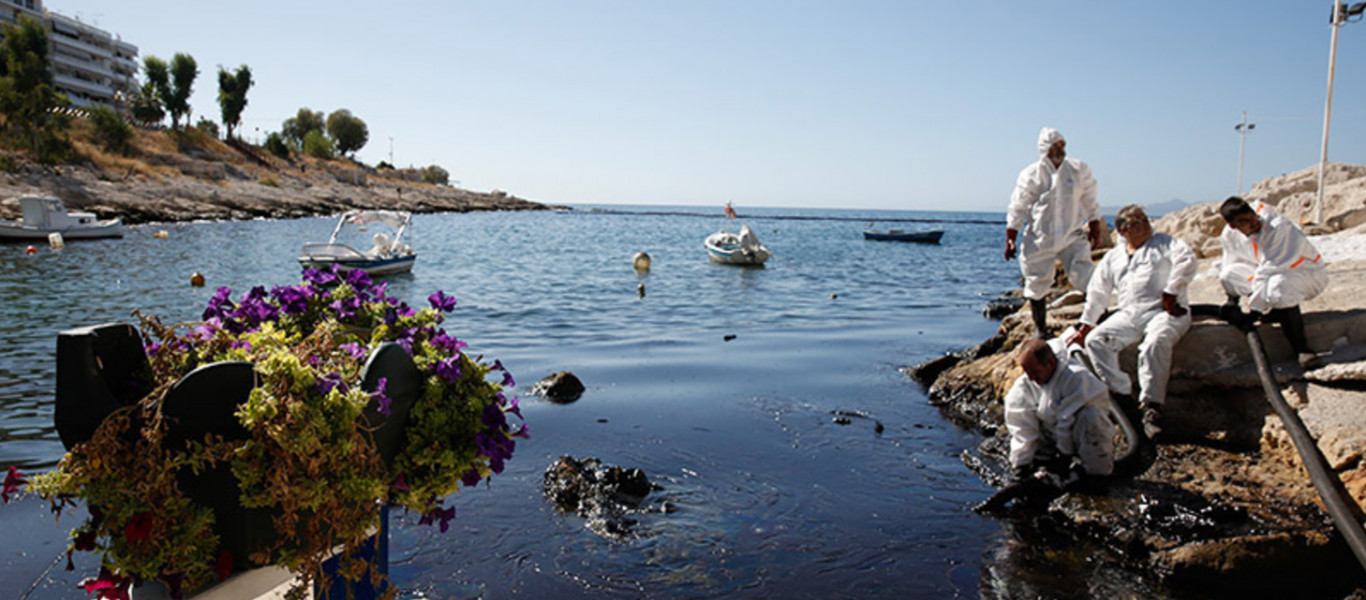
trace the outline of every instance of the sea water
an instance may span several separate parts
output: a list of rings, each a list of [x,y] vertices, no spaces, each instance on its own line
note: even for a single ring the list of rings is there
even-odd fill
[[[900,369],[978,343],[998,327],[981,316],[985,301],[1018,284],[1018,266],[1003,260],[1001,214],[892,211],[742,209],[740,222],[728,223],[719,207],[580,206],[564,211],[416,215],[412,232],[419,257],[412,273],[390,277],[389,293],[420,306],[438,288],[460,300],[444,327],[488,360],[499,358],[513,374],[531,434],[493,482],[452,496],[458,515],[445,534],[398,510],[393,517],[391,576],[405,598],[968,598],[998,594],[1029,568],[1011,570],[1012,538],[1000,523],[969,510],[991,492],[959,459],[978,437],[949,423]],[[64,329],[131,318],[133,308],[172,322],[197,320],[215,289],[297,284],[300,244],[325,240],[335,220],[313,219],[167,224],[134,228],[125,239],[75,243],[25,256],[22,246],[0,245],[0,468],[49,469],[63,453],[52,425],[56,335]],[[542,473],[562,454],[642,470],[660,487],[647,502],[632,539],[609,541],[590,532],[580,517],[558,513],[542,495]],[[76,574],[63,572],[66,520],[58,528],[32,499],[0,510],[0,528],[25,532],[0,551],[0,588],[36,598],[79,598],[73,583],[99,568],[93,559],[78,560]],[[761,269],[709,263],[702,241],[708,233],[748,224],[774,255]],[[588,387],[578,402],[556,405],[526,394],[536,379],[566,369]],[[860,230],[872,223],[879,229],[944,229],[940,244],[863,241]],[[648,273],[631,268],[637,251],[652,256]],[[1072,593],[1061,579],[1041,593]],[[195,271],[203,273],[207,286],[189,285]]]

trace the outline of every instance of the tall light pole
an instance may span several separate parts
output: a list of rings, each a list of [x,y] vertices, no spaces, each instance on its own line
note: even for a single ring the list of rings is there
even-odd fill
[[[1333,91],[1338,31],[1341,24],[1349,21],[1349,17],[1356,16],[1358,21],[1366,7],[1366,2],[1354,4],[1349,7],[1340,0],[1333,0],[1333,9],[1331,21],[1331,28],[1330,55],[1321,154],[1318,176],[1317,195],[1315,206],[1314,222],[1321,225],[1323,221],[1323,202]]]
[[[1236,196],[1242,194],[1244,149],[1246,136],[1249,131],[1255,128],[1255,123],[1248,123],[1246,110],[1242,112],[1242,120],[1239,124],[1235,125],[1235,130],[1240,133],[1240,142],[1238,172],[1238,184]]]

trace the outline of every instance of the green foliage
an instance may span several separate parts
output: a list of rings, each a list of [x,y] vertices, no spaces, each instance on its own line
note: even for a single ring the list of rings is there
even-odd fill
[[[115,110],[106,106],[97,106],[89,111],[89,118],[94,128],[97,138],[104,147],[111,151],[122,153],[127,153],[129,149],[129,141],[133,135],[133,130]]]
[[[394,170],[394,166],[386,161],[381,160],[376,166],[376,169],[385,169]]]
[[[140,88],[135,89],[131,92],[129,101],[131,113],[134,119],[149,124],[156,124],[161,122],[166,116],[159,99],[154,82],[149,81]]]
[[[276,132],[270,132],[265,139],[264,146],[267,150],[276,156],[283,159],[288,159],[290,155],[290,151],[289,147],[282,136]]]
[[[327,132],[335,142],[337,151],[342,155],[353,155],[368,142],[368,129],[364,121],[354,116],[346,109],[340,109],[331,113],[328,117],[326,123]]]
[[[195,124],[195,128],[201,132],[214,138],[220,138],[220,130],[218,124],[211,120],[205,117],[201,117]]]
[[[241,65],[235,73],[231,73],[220,67],[218,73],[219,87],[218,100],[221,111],[222,120],[227,130],[227,136],[232,137],[235,129],[240,123],[241,115],[247,104],[246,95],[253,83],[250,69],[245,65]]]
[[[447,185],[449,182],[449,172],[445,169],[438,165],[433,164],[422,169],[422,177],[424,182],[439,185]]]
[[[164,116],[170,104],[170,100],[172,96],[169,75],[169,68],[166,62],[162,59],[153,55],[149,55],[144,58],[143,64],[144,74],[146,81],[142,89],[146,105],[143,109],[143,116],[138,118],[158,124]],[[156,118],[149,118],[153,113],[157,114]]]
[[[306,135],[311,131],[317,130],[322,131],[325,127],[324,114],[320,111],[312,111],[305,107],[299,109],[295,117],[287,118],[282,125],[281,134],[287,139],[302,147]]]
[[[0,34],[3,38],[0,42],[0,114],[5,115],[3,137],[17,147],[28,151],[40,162],[51,164],[64,160],[70,155],[71,145],[65,134],[69,127],[69,118],[53,110],[69,105],[69,100],[53,88],[48,63],[48,43],[46,29],[37,21],[21,16],[16,26],[5,26]]]
[[[172,129],[177,128],[179,119],[190,112],[189,99],[192,93],[193,83],[198,74],[196,61],[190,55],[183,53],[178,53],[173,56],[170,66],[170,85],[168,97],[163,98],[165,108],[170,113],[172,120]]]
[[[323,134],[321,130],[314,129],[307,132],[303,139],[302,148],[303,152],[316,158],[323,159],[331,159],[336,157],[336,149],[332,141]]]

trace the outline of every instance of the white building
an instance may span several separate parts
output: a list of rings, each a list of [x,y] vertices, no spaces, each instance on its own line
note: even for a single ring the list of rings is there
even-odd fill
[[[41,0],[0,0],[0,24],[15,23],[21,14],[42,22],[47,26],[49,41],[49,63],[55,88],[69,97],[75,106],[84,107],[97,104],[116,105],[136,86],[138,48],[99,28],[44,9]]]

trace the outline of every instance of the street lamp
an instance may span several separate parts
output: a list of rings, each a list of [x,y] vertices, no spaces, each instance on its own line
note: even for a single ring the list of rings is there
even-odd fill
[[[1239,132],[1240,136],[1240,143],[1238,173],[1238,185],[1236,195],[1241,195],[1242,191],[1243,173],[1244,146],[1247,133],[1255,128],[1255,123],[1247,123],[1247,112],[1243,110],[1241,123],[1235,125],[1235,130]]]
[[[1347,22],[1353,22],[1361,20],[1363,11],[1366,11],[1366,2],[1361,2],[1348,6],[1340,0],[1333,0],[1333,12],[1330,21],[1332,29],[1330,45],[1330,57],[1320,164],[1319,169],[1314,222],[1321,225],[1323,221],[1323,202],[1332,102],[1338,30],[1340,25]]]

